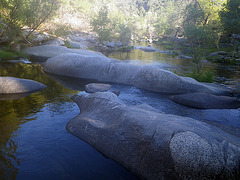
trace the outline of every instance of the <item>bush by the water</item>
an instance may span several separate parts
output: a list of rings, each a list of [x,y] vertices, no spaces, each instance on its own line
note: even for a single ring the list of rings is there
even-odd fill
[[[14,52],[6,50],[0,50],[0,59],[5,60],[10,60],[14,59],[18,57],[25,57],[27,56],[20,52]]]
[[[213,72],[209,70],[203,70],[198,73],[197,70],[194,70],[190,73],[186,75],[200,82],[206,82],[210,83],[214,82],[214,78],[215,78],[214,72]]]

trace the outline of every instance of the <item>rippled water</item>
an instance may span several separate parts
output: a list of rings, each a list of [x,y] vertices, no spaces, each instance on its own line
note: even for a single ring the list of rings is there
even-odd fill
[[[90,82],[85,80],[54,76],[49,74],[45,74],[42,70],[42,66],[36,62],[32,64],[12,63],[0,63],[0,76],[10,76],[35,80],[48,86],[41,91],[27,96],[12,96],[0,95],[0,179],[135,179],[137,178],[124,168],[113,161],[106,158],[99,152],[83,141],[71,135],[65,128],[68,121],[75,117],[79,112],[77,105],[70,100],[71,96],[82,92],[85,84]],[[131,105],[144,103],[152,106],[163,112],[191,117],[207,122],[216,123],[223,125],[233,126],[240,129],[239,114],[239,110],[198,110],[190,109],[172,102],[162,95],[141,90],[134,87],[118,85],[113,85],[113,89],[120,90],[121,93],[119,97],[126,103]],[[144,52],[140,50],[134,50],[130,53],[115,53],[107,55],[110,57],[123,60],[135,64],[154,64],[163,68],[176,72],[187,72],[194,66],[190,60],[176,59],[169,55],[156,52],[152,53]],[[218,74],[218,81],[234,88],[239,87],[239,66],[227,66],[215,64],[209,64],[207,68],[213,68]]]

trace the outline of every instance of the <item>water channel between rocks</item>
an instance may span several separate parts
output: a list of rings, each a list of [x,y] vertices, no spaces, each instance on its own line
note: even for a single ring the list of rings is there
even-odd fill
[[[84,85],[91,81],[62,77],[46,74],[42,71],[42,67],[37,61],[31,64],[13,63],[0,63],[0,76],[11,76],[21,78],[32,79],[48,86],[41,91],[24,97],[10,96],[0,95],[0,179],[137,179],[134,175],[115,162],[105,157],[99,152],[83,141],[75,137],[68,133],[65,127],[69,120],[76,116],[79,112],[78,106],[69,99],[73,94],[84,93]],[[193,109],[182,106],[170,101],[165,95],[158,94],[123,85],[113,84],[113,90],[120,90],[120,98],[127,104],[132,105],[144,103],[154,107],[163,112],[173,114],[190,117],[213,124],[218,124],[219,128],[226,127],[231,131],[233,126],[236,132],[231,132],[240,136],[240,110],[201,110]],[[108,54],[109,57],[123,60],[135,64],[154,64],[171,71],[183,73],[192,69],[193,65],[190,60],[182,59],[176,59],[169,55],[156,52],[144,52],[140,50],[134,50],[129,53],[118,53]],[[216,71],[218,82],[226,85],[236,90],[240,87],[240,82],[239,77],[240,71],[239,66],[226,66],[218,64],[207,64],[205,68],[210,68]]]

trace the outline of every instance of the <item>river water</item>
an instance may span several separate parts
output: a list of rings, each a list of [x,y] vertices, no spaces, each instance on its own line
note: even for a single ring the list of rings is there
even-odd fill
[[[109,159],[92,147],[83,141],[67,132],[66,124],[80,112],[76,104],[72,102],[70,98],[73,94],[84,93],[84,85],[92,81],[55,76],[42,72],[42,66],[38,61],[30,64],[2,62],[0,65],[0,76],[11,76],[20,78],[31,79],[45,84],[48,87],[41,91],[25,96],[12,96],[0,95],[0,179],[106,179],[137,179],[133,174],[115,162]],[[191,117],[207,122],[220,124],[224,127],[235,127],[236,133],[240,130],[240,110],[194,110],[174,103],[167,99],[164,95],[153,93],[128,86],[114,84],[112,88],[121,92],[119,97],[126,103],[131,105],[144,103],[152,106],[163,112]],[[154,64],[168,70],[175,72],[189,72],[194,66],[191,60],[179,59],[173,57],[169,55],[157,52],[144,52],[140,50],[133,50],[129,53],[116,53],[108,54],[109,57],[119,59],[134,64]],[[236,90],[240,86],[239,75],[240,70],[238,66],[227,66],[216,64],[208,64],[206,68],[212,68],[217,74],[217,81]]]

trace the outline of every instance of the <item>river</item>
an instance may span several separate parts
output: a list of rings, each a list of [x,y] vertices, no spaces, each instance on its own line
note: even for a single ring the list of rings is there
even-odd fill
[[[15,63],[4,62],[0,63],[0,76],[11,76],[21,78],[31,79],[45,84],[48,87],[40,91],[24,97],[0,95],[0,179],[106,179],[138,179],[134,175],[120,165],[105,156],[83,141],[67,132],[66,124],[80,112],[76,104],[72,102],[70,98],[73,94],[84,93],[84,85],[92,81],[50,75],[43,72],[41,63],[36,61],[31,64]],[[192,117],[212,124],[219,123],[223,126],[234,127],[240,130],[239,114],[240,110],[198,110],[187,108],[170,101],[163,95],[141,90],[134,87],[113,84],[113,90],[119,90],[121,93],[119,97],[126,103],[131,105],[144,103],[152,106],[166,113]],[[170,55],[157,52],[146,52],[139,50],[132,50],[131,52],[125,53],[116,52],[107,55],[109,57],[119,59],[134,64],[154,64],[170,71],[183,73],[188,72],[195,66],[189,59],[178,59]],[[239,91],[240,83],[239,77],[240,71],[239,66],[228,66],[220,64],[208,63],[205,68],[210,68],[216,72],[216,82],[222,84]],[[159,49],[162,47],[154,46]]]

